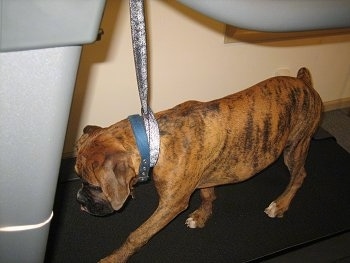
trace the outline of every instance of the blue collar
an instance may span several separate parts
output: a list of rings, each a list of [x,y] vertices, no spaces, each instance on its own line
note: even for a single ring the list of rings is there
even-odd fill
[[[141,162],[139,168],[139,182],[144,182],[148,180],[149,179],[150,161],[150,149],[149,145],[146,131],[143,118],[142,116],[135,114],[137,115],[132,115],[128,117],[128,119],[132,127],[133,132],[136,142],[141,158]]]

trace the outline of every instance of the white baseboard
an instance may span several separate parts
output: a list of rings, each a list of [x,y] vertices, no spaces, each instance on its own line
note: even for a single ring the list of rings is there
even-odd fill
[[[66,152],[62,154],[62,159],[76,158],[74,157],[76,157],[76,153],[74,152]]]
[[[324,107],[324,111],[330,111],[340,109],[346,108],[350,107],[350,97],[346,98],[344,98],[331,101],[328,101],[323,103]]]

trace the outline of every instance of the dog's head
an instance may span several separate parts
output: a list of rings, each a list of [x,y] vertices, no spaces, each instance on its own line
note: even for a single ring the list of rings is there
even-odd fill
[[[121,141],[114,137],[104,129],[96,126],[88,126],[84,128],[84,133],[79,139],[77,143],[77,156],[75,168],[76,172],[83,182],[81,188],[77,194],[77,200],[81,205],[81,209],[93,215],[103,216],[120,209],[131,193],[133,185],[137,182],[137,174],[133,163],[133,159],[124,147]]]

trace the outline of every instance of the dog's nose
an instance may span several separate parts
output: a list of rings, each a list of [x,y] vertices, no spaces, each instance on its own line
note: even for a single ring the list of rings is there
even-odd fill
[[[77,194],[77,197],[76,198],[78,202],[82,205],[86,205],[87,203],[87,199],[81,192],[83,191],[80,189]]]

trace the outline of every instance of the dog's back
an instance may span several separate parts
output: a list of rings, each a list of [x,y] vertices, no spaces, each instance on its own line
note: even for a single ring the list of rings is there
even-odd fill
[[[285,148],[300,137],[306,137],[310,138],[317,128],[320,119],[322,104],[320,97],[313,88],[309,71],[304,68],[300,68],[297,78],[289,77],[274,77],[259,83],[247,89],[220,99],[208,102],[189,101],[157,115],[162,139],[162,151],[165,151],[167,156],[174,156],[186,158],[188,162],[200,163],[196,171],[209,183],[202,184],[208,186],[218,182],[218,178],[223,183],[229,183],[243,180],[263,169],[277,159]]]

